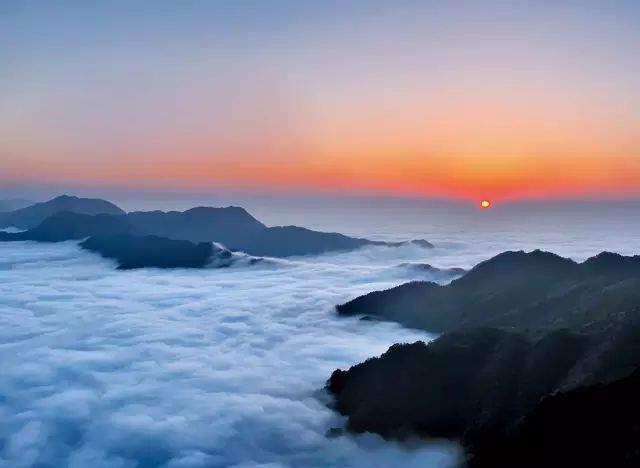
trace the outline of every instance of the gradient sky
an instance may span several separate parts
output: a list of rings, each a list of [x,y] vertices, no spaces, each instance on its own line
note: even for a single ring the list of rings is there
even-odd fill
[[[0,184],[55,184],[200,190],[229,188],[270,191],[415,194],[496,199],[568,196],[639,196],[640,184],[640,2],[636,1],[245,1],[4,1],[0,2]]]

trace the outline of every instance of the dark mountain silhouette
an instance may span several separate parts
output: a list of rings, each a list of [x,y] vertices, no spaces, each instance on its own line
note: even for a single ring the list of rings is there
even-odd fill
[[[241,250],[253,255],[283,257],[291,256],[320,254],[330,251],[346,251],[373,244],[373,242],[365,239],[349,237],[338,233],[319,232],[296,226],[269,227],[251,235],[231,241],[226,245],[235,250]]]
[[[416,433],[429,437],[447,437],[461,440],[472,456],[478,455],[477,466],[581,466],[577,465],[523,465],[521,460],[527,457],[521,446],[546,457],[552,457],[551,447],[562,445],[562,432],[554,430],[547,433],[543,430],[576,410],[572,402],[583,392],[594,392],[593,385],[611,385],[637,371],[640,365],[640,308],[635,308],[618,314],[593,326],[579,330],[555,330],[540,336],[491,328],[481,328],[447,333],[426,346],[423,342],[393,346],[379,358],[370,359],[346,371],[336,370],[328,381],[327,388],[334,396],[337,410],[348,418],[348,428],[355,432],[369,431],[393,438],[402,438]],[[626,408],[634,413],[635,430],[631,429],[629,420],[621,427],[615,426],[613,430],[623,438],[598,449],[601,455],[622,445],[629,451],[628,441],[634,436],[636,445],[640,418],[637,403]],[[608,428],[591,425],[592,435],[605,434]],[[574,396],[566,399],[544,400],[559,392]],[[502,465],[489,463],[503,454],[508,455]],[[567,427],[579,427],[579,420],[561,422]],[[605,416],[601,407],[598,418],[613,421],[613,416]],[[576,433],[565,436],[581,439]],[[618,414],[624,414],[623,408],[617,407]],[[567,447],[563,453],[570,457]]]
[[[149,212],[133,212],[127,215],[133,232],[138,235],[154,235],[196,242],[206,242],[215,241],[231,247],[231,243],[243,240],[257,232],[263,231],[267,227],[242,208],[231,206],[221,208],[201,207],[193,208],[183,212],[174,211],[170,212],[155,211]]]
[[[630,376],[611,383],[578,389],[547,397],[519,424],[515,426],[497,446],[479,448],[476,454],[470,461],[470,468],[498,468],[581,467],[597,466],[602,467],[633,468],[640,466],[640,377],[640,370]]]
[[[232,254],[228,250],[216,248],[209,242],[195,243],[183,240],[175,240],[150,236],[138,237],[125,234],[108,236],[94,236],[84,241],[79,245],[84,249],[98,253],[104,257],[115,259],[119,264],[118,269],[124,270],[149,267],[166,268],[200,268],[208,264],[213,256],[230,261]]]
[[[427,241],[423,239],[414,239],[409,242],[409,243],[425,248],[434,248],[434,245],[430,242]],[[402,243],[395,243],[395,245],[402,244],[406,243],[404,242],[400,242]]]
[[[427,273],[442,273],[452,277],[455,276],[461,276],[467,272],[462,268],[457,267],[447,268],[439,268],[427,263],[414,263],[406,262],[398,265],[397,264],[397,268],[402,269],[406,269],[411,271]]]
[[[27,231],[16,233],[0,233],[0,240],[13,241],[32,240],[42,242],[56,242],[82,239],[90,236],[103,235],[123,234],[131,231],[131,224],[125,215],[110,215],[104,214],[90,215],[67,212],[59,212],[47,218],[37,226]]]
[[[372,431],[387,437],[403,437],[416,433],[429,437],[443,437],[460,439],[471,455],[470,465],[480,467],[547,466],[582,466],[584,460],[604,460],[607,454],[621,463],[607,466],[632,466],[638,460],[640,413],[627,392],[638,386],[637,372],[640,368],[640,256],[628,257],[606,252],[579,263],[542,251],[526,252],[506,252],[476,266],[463,277],[446,286],[423,282],[408,283],[387,291],[374,292],[338,307],[339,313],[372,315],[433,331],[446,331],[432,343],[396,344],[378,358],[370,359],[346,371],[336,370],[327,384],[339,412],[348,417],[347,427],[355,432]],[[611,415],[597,407],[594,421],[588,421],[588,404],[609,401],[619,395],[627,405],[614,403]],[[606,424],[613,425],[610,438]],[[570,420],[566,418],[586,412]],[[585,443],[590,445],[577,451]]]
[[[234,251],[243,251],[251,255],[284,257],[288,256],[318,254],[333,251],[346,251],[369,245],[397,246],[403,244],[399,242],[390,243],[350,237],[341,234],[320,232],[294,226],[276,227],[268,227],[257,220],[241,207],[214,208],[198,207],[183,212],[171,211],[135,212],[127,214],[100,215],[90,216],[69,211],[59,211],[25,232],[14,234],[0,233],[0,240],[29,240],[53,242],[78,239],[97,235],[128,234],[136,236],[154,236],[178,240],[187,240],[193,242],[217,242]],[[411,241],[423,247],[432,245],[423,240]]]
[[[8,199],[0,200],[0,213],[4,213],[20,209],[28,206],[33,205],[34,202],[24,199],[17,198]]]
[[[412,282],[388,290],[369,293],[337,307],[338,313],[346,315],[366,315],[399,322],[405,325],[435,332],[441,332],[463,328],[491,326],[518,329],[544,330],[578,326],[602,319],[608,314],[640,304],[640,256],[628,257],[605,252],[582,263],[578,263],[547,252],[535,251],[529,253],[521,252],[506,252],[479,264],[462,277],[444,286],[428,282]]]
[[[9,212],[0,214],[0,228],[7,227],[16,227],[22,229],[29,229],[34,227],[41,223],[49,216],[62,212],[70,212],[89,215],[102,214],[121,215],[126,213],[115,205],[105,200],[97,199],[80,198],[66,195],[62,195],[46,202],[39,203]]]
[[[327,387],[336,397],[337,409],[348,417],[348,427],[357,432],[367,431],[379,433],[388,437],[401,437],[416,432],[435,437],[466,437],[467,441],[472,440],[485,428],[500,426],[512,421],[544,395],[559,387],[564,377],[591,345],[590,339],[566,332],[556,332],[537,342],[532,341],[522,334],[492,329],[475,329],[470,331],[449,333],[430,343],[396,344],[378,358],[370,359],[345,371],[338,370],[333,373]],[[525,386],[525,382],[536,382],[534,386]]]

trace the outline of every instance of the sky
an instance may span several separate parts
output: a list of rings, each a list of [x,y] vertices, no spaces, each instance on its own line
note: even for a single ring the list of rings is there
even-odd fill
[[[634,1],[277,1],[27,1],[5,0],[0,3],[0,185],[164,189],[176,191],[238,190],[282,193],[381,194],[501,200],[565,197],[639,197],[640,185],[640,2]]]

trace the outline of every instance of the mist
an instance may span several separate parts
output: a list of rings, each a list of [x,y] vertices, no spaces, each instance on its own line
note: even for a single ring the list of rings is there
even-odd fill
[[[115,263],[81,250],[74,242],[47,245],[26,242],[17,244],[0,243],[0,293],[3,298],[0,333],[0,396],[0,438],[4,441],[0,454],[0,464],[15,467],[40,466],[170,467],[255,466],[451,466],[457,453],[454,446],[440,443],[406,447],[369,435],[326,438],[326,431],[343,423],[327,406],[322,387],[332,371],[384,352],[392,343],[432,339],[427,334],[390,324],[337,318],[332,306],[376,287],[388,287],[420,276],[411,268],[397,267],[398,260],[416,253],[393,249],[370,250],[359,262],[341,255],[233,266],[227,269],[114,271]],[[381,256],[377,264],[365,258]]]
[[[224,269],[115,271],[116,263],[80,249],[76,242],[45,244],[28,242],[0,243],[0,373],[0,441],[0,464],[15,467],[39,466],[104,467],[331,466],[362,467],[410,466],[431,467],[452,466],[459,454],[455,446],[438,442],[400,445],[372,435],[327,437],[327,431],[344,423],[328,406],[323,384],[336,368],[345,368],[382,353],[393,343],[431,340],[434,336],[388,323],[337,317],[333,306],[365,293],[418,279],[448,282],[457,276],[446,268],[470,268],[504,250],[541,248],[579,261],[615,246],[617,252],[631,255],[640,251],[640,226],[636,204],[557,206],[546,210],[535,206],[500,206],[482,211],[450,204],[406,204],[399,210],[392,200],[364,209],[362,205],[337,204],[310,209],[303,201],[284,214],[272,201],[249,209],[268,224],[296,224],[382,239],[424,238],[436,244],[432,250],[409,244],[401,247],[369,247],[349,252],[283,259],[266,259],[253,265],[240,261]],[[441,270],[420,268],[427,263]]]

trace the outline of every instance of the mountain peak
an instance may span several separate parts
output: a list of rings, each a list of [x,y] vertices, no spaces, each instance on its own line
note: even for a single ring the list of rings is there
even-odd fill
[[[62,194],[50,200],[51,202],[56,201],[79,200],[79,197],[65,194]]]
[[[604,251],[594,256],[589,258],[583,262],[580,266],[584,269],[592,271],[596,270],[597,271],[610,272],[614,270],[623,270],[627,271],[634,268],[640,272],[640,256],[625,256],[612,252]]]
[[[499,254],[475,266],[470,272],[476,273],[481,272],[486,273],[490,271],[501,270],[508,268],[514,268],[530,270],[535,269],[561,268],[572,267],[577,264],[572,260],[547,251],[537,249],[529,252],[523,250],[515,251],[507,251]]]
[[[0,227],[9,227],[13,226],[23,229],[29,229],[35,227],[48,217],[58,212],[65,211],[81,214],[92,215],[100,214],[121,215],[126,214],[123,210],[114,204],[105,200],[99,199],[82,198],[63,194],[45,202],[37,203],[11,212],[4,216],[0,222]]]

